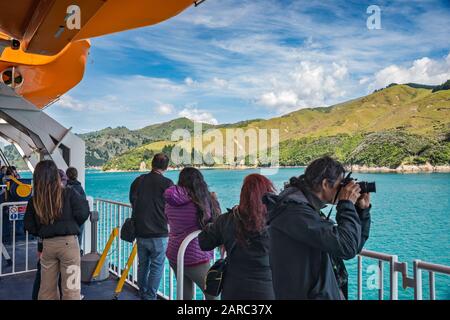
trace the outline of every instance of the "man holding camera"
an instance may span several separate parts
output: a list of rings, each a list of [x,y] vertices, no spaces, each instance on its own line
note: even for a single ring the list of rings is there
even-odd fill
[[[274,290],[276,299],[328,299],[341,300],[347,298],[347,274],[343,260],[352,259],[361,251],[365,242],[369,238],[370,220],[370,198],[369,193],[361,193],[360,184],[351,179],[344,179],[345,169],[340,163],[329,157],[322,157],[312,162],[306,169],[304,174],[299,177],[293,177],[280,195],[267,194],[264,199],[269,211],[270,261],[272,270]],[[330,220],[320,211],[328,204],[336,204],[336,223]]]

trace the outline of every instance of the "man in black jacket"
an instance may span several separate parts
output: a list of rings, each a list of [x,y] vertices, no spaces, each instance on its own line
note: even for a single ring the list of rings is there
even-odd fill
[[[138,283],[141,299],[146,300],[155,300],[164,268],[164,262],[168,241],[168,232],[167,219],[164,211],[165,203],[163,195],[164,191],[174,183],[170,180],[162,175],[167,170],[169,159],[165,154],[160,153],[155,155],[152,161],[152,169],[150,173],[138,177],[132,184],[130,190],[130,203],[132,204],[133,212],[132,216],[134,220],[137,240],[138,262]]]
[[[369,194],[360,195],[360,186],[353,181],[342,187],[341,186],[345,171],[341,164],[329,157],[323,157],[312,162],[306,169],[304,174],[297,178],[291,178],[290,183],[280,195],[266,195],[264,199],[269,211],[270,258],[276,299],[345,299],[347,294],[347,274],[343,261],[355,257],[361,250],[369,235],[370,221],[370,203]],[[337,194],[337,205],[336,224],[320,212],[327,204],[333,204]]]
[[[66,170],[67,182],[66,186],[67,186],[73,189],[79,193],[82,197],[86,198],[86,195],[80,181],[78,181],[78,170],[74,167],[70,167]]]
[[[80,181],[78,181],[78,170],[74,167],[69,167],[66,171],[67,180],[66,187],[72,188],[74,190],[79,194],[85,199],[86,199],[86,195]],[[80,253],[82,257],[83,254],[82,243],[83,239],[85,223],[80,226],[80,233],[78,237],[79,244],[80,248]]]

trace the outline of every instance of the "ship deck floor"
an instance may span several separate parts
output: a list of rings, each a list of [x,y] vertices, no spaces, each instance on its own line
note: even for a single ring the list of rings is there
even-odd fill
[[[32,292],[36,271],[29,271],[0,277],[0,300],[32,300]],[[93,282],[89,284],[82,283],[81,292],[85,300],[112,300],[118,282],[118,278],[110,273],[109,279],[99,282]],[[18,242],[16,245],[15,258],[15,271],[22,271],[26,270],[25,266],[26,262],[26,248],[25,243]],[[122,291],[119,296],[119,300],[138,300],[139,298],[135,288],[125,283]],[[2,263],[2,270],[3,274],[12,273],[12,265],[3,256]],[[37,261],[37,254],[29,254],[28,265],[28,269],[35,269]],[[29,242],[28,247],[29,252],[36,252],[36,242]],[[4,246],[11,256],[12,254],[11,245],[7,244]]]
[[[2,277],[0,279],[0,300],[31,300],[32,290],[36,271],[24,273]],[[118,279],[115,276],[111,275],[108,279],[100,282],[94,282],[90,284],[82,283],[81,292],[84,296],[84,300],[112,300]],[[123,288],[118,300],[138,300],[137,289],[126,284]]]

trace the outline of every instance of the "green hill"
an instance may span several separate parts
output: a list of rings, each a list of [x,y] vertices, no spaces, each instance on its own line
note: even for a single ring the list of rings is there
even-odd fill
[[[162,151],[165,147],[169,147],[174,144],[174,142],[163,140],[161,141],[153,142],[128,151],[114,158],[109,161],[103,166],[103,170],[112,170],[116,169],[125,170],[135,170],[149,168],[151,167],[151,161],[154,155],[155,154]],[[145,163],[145,168],[141,168],[141,163]]]
[[[193,122],[186,118],[179,118],[166,122],[152,125],[136,130],[130,130],[124,127],[112,128],[107,128],[99,131],[78,135],[86,141],[86,166],[101,166],[114,157],[124,153],[131,149],[150,143],[162,140],[170,140],[172,132],[176,129],[187,129],[193,133]],[[205,131],[212,126],[206,124],[202,127]]]
[[[401,164],[422,164],[428,162],[434,165],[450,165],[450,90],[433,91],[436,86],[410,84],[406,85],[392,85],[366,96],[328,107],[302,109],[283,116],[265,120],[258,119],[215,127],[221,130],[228,128],[242,128],[269,129],[278,128],[280,132],[280,165],[305,165],[315,158],[326,154],[331,155],[346,163],[374,166],[396,167]],[[105,169],[139,169],[141,162],[146,160],[142,158],[143,147],[130,150],[106,164]],[[160,150],[151,149],[155,152]]]
[[[247,127],[264,128],[280,128],[280,137],[282,141],[289,139],[298,139],[304,137],[313,137],[332,136],[340,134],[348,134],[377,132],[395,129],[403,130],[409,133],[421,134],[429,136],[435,136],[444,133],[449,129],[450,117],[450,90],[434,92],[426,89],[417,89],[404,85],[397,85],[374,93],[367,96],[336,105],[324,108],[316,108],[302,109],[280,117],[251,123]]]

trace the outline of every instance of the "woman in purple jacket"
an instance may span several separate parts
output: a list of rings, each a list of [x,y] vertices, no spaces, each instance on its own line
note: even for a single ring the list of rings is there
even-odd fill
[[[191,167],[186,167],[180,172],[178,184],[168,188],[165,192],[164,195],[166,201],[165,210],[169,226],[169,239],[167,252],[166,254],[172,268],[176,275],[177,265],[177,258],[178,250],[183,240],[192,232],[198,230],[202,230],[206,224],[213,221],[220,213],[220,208],[216,198],[213,194],[209,192],[208,187],[201,173],[198,169]],[[205,277],[210,267],[210,261],[213,257],[213,251],[202,251],[199,246],[197,237],[188,246],[185,253],[184,261],[183,298],[191,301],[193,297],[192,288],[195,282],[203,291],[204,285]],[[214,299],[214,297],[206,295],[206,299]]]

